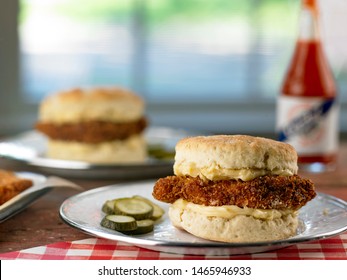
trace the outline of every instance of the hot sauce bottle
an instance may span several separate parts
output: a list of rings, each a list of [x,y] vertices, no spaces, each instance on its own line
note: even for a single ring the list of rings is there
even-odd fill
[[[319,31],[319,12],[316,0],[302,0],[301,6],[300,25],[300,29],[294,52],[287,72],[285,76],[277,103],[277,122],[276,126],[279,136],[279,140],[286,142],[294,146],[299,154],[298,163],[301,168],[315,172],[319,172],[335,168],[337,158],[338,138],[338,112],[337,95],[335,81],[323,49]]]

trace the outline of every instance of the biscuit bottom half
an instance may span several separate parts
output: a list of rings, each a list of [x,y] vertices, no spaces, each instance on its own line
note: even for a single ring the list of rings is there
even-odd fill
[[[146,141],[142,135],[134,135],[124,140],[117,140],[98,143],[94,144],[72,141],[49,140],[47,146],[47,151],[46,156],[50,158],[68,160],[85,161],[91,163],[135,163],[144,162],[147,157],[147,152]]]
[[[263,219],[255,217],[251,215],[245,215],[241,214],[232,216],[231,218],[227,218],[218,216],[210,216],[205,213],[201,213],[172,205],[169,209],[169,216],[172,223],[175,227],[182,229],[198,237],[210,240],[224,242],[236,242],[240,243],[245,242],[258,242],[285,239],[295,235],[299,224],[298,219],[297,212],[293,212],[269,219]]]

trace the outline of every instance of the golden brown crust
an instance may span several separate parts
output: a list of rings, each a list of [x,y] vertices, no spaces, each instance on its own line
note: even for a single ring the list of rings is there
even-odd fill
[[[38,122],[35,126],[36,129],[47,135],[50,139],[66,141],[75,141],[85,143],[99,143],[109,141],[126,139],[133,135],[140,134],[143,132],[147,125],[147,121],[144,117],[136,121],[119,123],[98,121],[88,121],[79,123],[59,124]]]
[[[205,181],[199,178],[174,176],[159,179],[156,183],[153,190],[153,197],[161,201],[168,203],[172,203],[181,198],[193,203],[208,206],[212,206],[235,205],[242,208],[244,207],[260,209],[290,209],[294,210],[298,209],[304,205],[316,195],[313,183],[309,180],[300,178],[297,174],[293,176],[263,176],[247,182],[239,180]]]
[[[200,136],[187,138],[183,139],[177,143],[174,170],[175,175],[182,176],[188,176],[204,178],[210,180],[233,179],[251,180],[259,176],[268,175],[293,175],[297,173],[297,154],[294,148],[288,144],[270,139],[245,135],[215,135],[211,136]]]
[[[0,205],[1,205],[12,198],[19,194],[19,193],[32,186],[32,181],[28,179],[20,178],[14,173],[10,171],[2,170],[0,170]]]

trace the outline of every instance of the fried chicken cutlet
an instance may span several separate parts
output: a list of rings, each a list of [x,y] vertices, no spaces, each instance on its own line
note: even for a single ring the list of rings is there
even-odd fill
[[[172,203],[181,198],[189,202],[201,205],[210,206],[235,205],[242,208],[244,207],[262,209],[290,209],[295,210],[301,207],[316,196],[313,183],[309,180],[300,178],[298,175],[288,176],[274,176],[267,175],[249,181],[235,180],[222,180],[218,181],[204,180],[198,177],[194,178],[189,176],[182,177],[178,176],[169,176],[158,180],[155,185],[153,191],[153,196],[158,200],[168,203]]]
[[[33,185],[32,181],[28,179],[20,178],[14,173],[10,171],[2,170],[0,170],[0,205],[4,204],[4,203],[20,193]]]
[[[145,117],[143,117],[136,121],[120,123],[100,121],[90,121],[78,123],[58,124],[40,122],[36,123],[35,128],[53,139],[67,141],[77,141],[85,143],[97,143],[105,141],[111,141],[116,139],[123,140],[135,134],[141,134],[147,125],[147,121]]]

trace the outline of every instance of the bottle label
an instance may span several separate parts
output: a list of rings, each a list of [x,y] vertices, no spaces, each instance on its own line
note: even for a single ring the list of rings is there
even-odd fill
[[[278,100],[277,109],[277,122],[276,127],[279,134],[279,140],[291,144],[297,151],[299,155],[322,155],[334,152],[337,150],[338,142],[338,108],[336,99],[312,98],[304,98],[285,96],[280,96]]]

